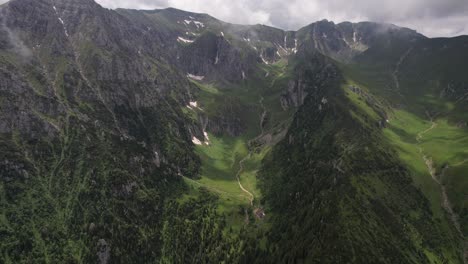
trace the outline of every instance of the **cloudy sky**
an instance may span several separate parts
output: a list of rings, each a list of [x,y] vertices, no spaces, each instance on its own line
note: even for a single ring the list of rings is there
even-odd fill
[[[224,21],[243,24],[263,24],[270,25],[284,29],[296,29],[315,21],[325,19],[337,22],[346,21],[370,21],[391,23],[412,28],[430,37],[441,37],[463,35],[468,35],[468,0],[188,0],[187,0],[95,0],[107,8],[123,8],[146,9],[173,7],[190,11],[207,13]]]

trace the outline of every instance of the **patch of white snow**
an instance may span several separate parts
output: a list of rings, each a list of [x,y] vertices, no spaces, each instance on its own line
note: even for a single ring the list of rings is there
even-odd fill
[[[260,54],[260,57],[263,63],[267,65],[269,64],[268,61],[267,62],[263,56],[263,54]]]
[[[186,39],[179,36],[177,40],[180,42],[185,43],[192,43],[195,41],[187,39]]]
[[[197,27],[198,28],[199,27],[203,27],[201,28],[205,27],[204,23],[197,21],[193,21],[192,20],[193,24],[194,22]]]
[[[205,76],[199,76],[188,73],[187,76],[188,78],[200,81],[203,80]]]
[[[65,35],[68,37],[69,37],[69,35],[64,22],[62,18],[60,17],[56,7],[54,5],[53,8],[58,18],[58,19],[62,25],[64,30]]]
[[[192,142],[196,145],[202,145],[202,143],[199,139],[194,136],[192,138]]]
[[[219,50],[217,50],[217,52],[214,64],[215,64],[215,65],[219,63]]]

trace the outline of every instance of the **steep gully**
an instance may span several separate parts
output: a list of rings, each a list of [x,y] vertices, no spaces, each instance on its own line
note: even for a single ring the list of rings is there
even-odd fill
[[[395,92],[403,99],[405,98],[401,92],[400,87],[399,77],[398,76],[401,64],[402,64],[411,52],[413,48],[414,47],[411,47],[400,57],[393,72],[392,73],[392,78],[394,79],[395,85]]]
[[[62,25],[64,32],[66,38],[72,50],[75,64],[76,64],[77,70],[86,85],[94,91],[103,105],[106,109],[111,115],[115,124],[116,128],[122,136],[126,135],[120,126],[117,118],[114,112],[111,108],[108,103],[106,103],[100,89],[94,86],[91,82],[86,76],[82,67],[80,60],[80,54],[79,50],[76,46],[69,33],[68,34],[67,26],[65,22],[62,18],[59,11],[55,5],[51,5],[58,20]],[[54,82],[54,88],[55,86],[55,80]]]

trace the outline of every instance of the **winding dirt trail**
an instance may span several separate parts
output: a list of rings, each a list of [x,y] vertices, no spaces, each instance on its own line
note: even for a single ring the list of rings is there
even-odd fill
[[[253,201],[254,203],[255,196],[243,186],[240,180],[240,177],[244,169],[244,162],[251,157],[251,152],[249,149],[249,153],[240,161],[239,162],[239,169],[236,175],[236,178],[239,186],[242,191],[249,195],[250,199],[249,198],[251,206],[253,206]],[[262,109],[262,113],[260,116],[260,124],[261,133],[253,140],[255,140],[263,136],[264,132],[263,125],[263,121],[266,116],[267,112],[267,110],[264,104],[263,105],[264,98],[265,97],[261,96],[259,102],[260,105]],[[251,139],[248,143],[249,146],[249,144],[252,140]]]
[[[437,176],[437,170],[434,166],[432,157],[428,157],[428,156],[424,154],[424,150],[421,146],[421,141],[424,135],[432,130],[437,127],[437,123],[431,118],[431,127],[422,131],[417,134],[416,139],[419,145],[419,151],[433,180],[438,184],[441,190],[442,198],[442,206],[449,215],[450,219],[461,237],[464,238],[463,232],[461,230],[461,226],[459,222],[457,214],[453,210],[453,208],[448,196],[446,188]],[[466,264],[467,262],[468,248],[464,245],[464,260]]]
[[[239,186],[242,191],[249,195],[249,198],[251,206],[253,206],[253,202],[255,198],[255,196],[245,188],[243,186],[240,180],[240,176],[244,169],[244,162],[249,158],[251,153],[249,151],[249,154],[244,157],[239,163],[239,169],[236,175],[236,178]]]

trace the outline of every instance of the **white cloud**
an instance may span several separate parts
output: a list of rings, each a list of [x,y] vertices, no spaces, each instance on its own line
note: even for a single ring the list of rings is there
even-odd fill
[[[318,20],[327,19],[337,22],[348,21],[354,22],[365,21],[385,22],[413,28],[424,34],[432,37],[443,36],[453,36],[463,34],[468,34],[468,1],[462,0],[384,0],[380,1],[370,0],[330,0],[326,1],[320,0],[228,0],[96,0],[103,5],[114,8],[118,6],[146,9],[152,8],[173,7],[189,11],[207,13],[224,21],[242,24],[266,24],[285,29],[296,29]]]
[[[428,36],[434,37],[441,36],[452,36],[464,34],[468,34],[468,0],[338,0],[232,0],[95,0],[107,8],[119,8],[150,9],[172,7],[184,10],[209,14],[227,22],[242,24],[266,24],[285,29],[296,29],[319,20],[326,19],[337,22],[348,21],[354,22],[363,21],[370,21],[391,23],[412,28]],[[1,4],[6,0],[0,0]]]

